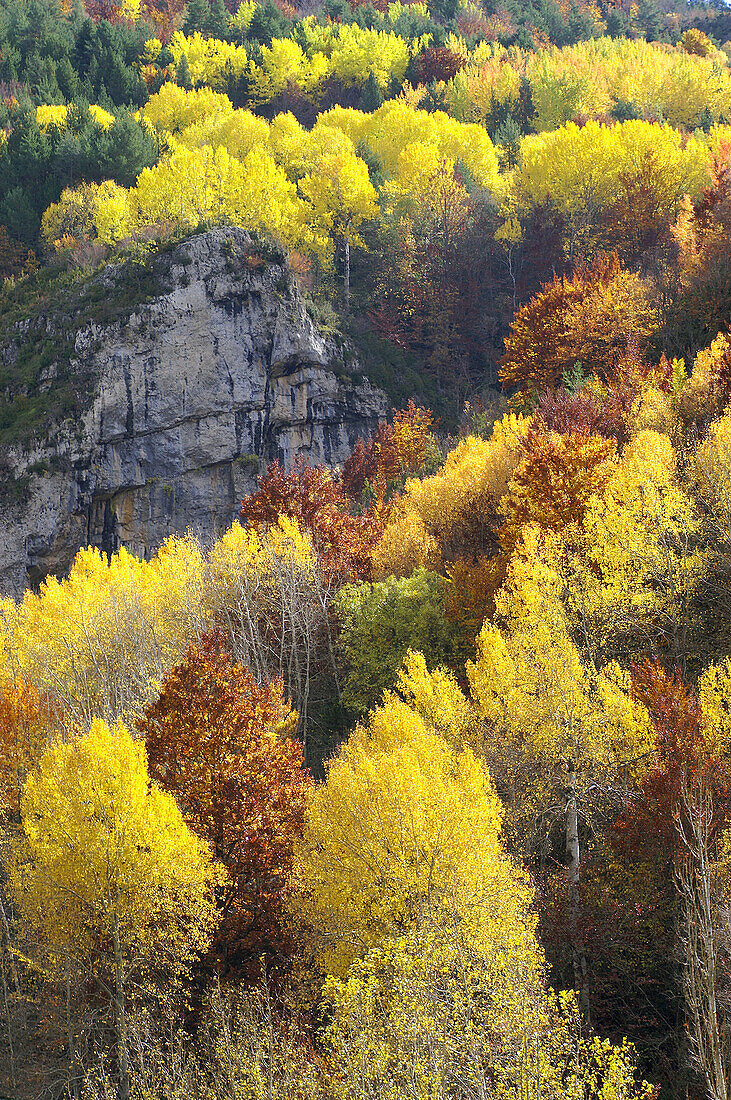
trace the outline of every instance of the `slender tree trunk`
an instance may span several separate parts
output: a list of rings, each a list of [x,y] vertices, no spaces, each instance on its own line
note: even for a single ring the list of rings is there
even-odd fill
[[[118,1072],[119,1078],[117,1094],[119,1100],[129,1100],[130,1092],[130,1082],[129,1061],[127,1039],[124,968],[121,950],[118,909],[114,916],[113,940],[115,971],[114,1009],[117,1047],[118,1051]]]
[[[0,890],[0,924],[2,927],[3,938],[6,944],[16,997],[20,997],[20,983],[16,964],[12,949],[10,929],[3,902],[2,892]]]
[[[72,1020],[71,1005],[71,977],[69,969],[67,965],[66,974],[66,1023],[70,1081],[70,1089],[73,1100],[77,1100],[78,1096],[78,1072],[76,1047]]]
[[[683,983],[690,1041],[695,1063],[705,1079],[709,1100],[728,1100],[731,1059],[728,1036],[724,1028],[717,994],[718,978],[717,968],[718,947],[714,908],[712,835],[713,809],[711,793],[702,779],[692,783],[686,779],[683,784],[681,803],[676,821],[681,844],[681,851],[677,862],[676,879],[681,899],[682,911]]]
[[[344,302],[345,312],[348,313],[350,306],[350,244],[347,235],[344,239]]]
[[[575,986],[579,992],[583,1012],[587,1021],[589,1017],[589,1005],[587,985],[587,965],[581,925],[581,904],[579,888],[580,872],[580,846],[578,824],[578,808],[575,767],[571,765],[569,769],[566,814],[566,848],[569,862],[568,869],[569,910],[572,958]]]

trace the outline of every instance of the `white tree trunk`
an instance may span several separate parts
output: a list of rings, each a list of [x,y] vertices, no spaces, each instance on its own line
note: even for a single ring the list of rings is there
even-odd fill
[[[691,782],[686,779],[683,784],[681,804],[675,820],[681,843],[681,850],[676,869],[676,879],[681,899],[682,924],[681,939],[683,954],[683,984],[689,1033],[695,1064],[705,1079],[709,1100],[729,1100],[729,1073],[731,1069],[731,1053],[727,1031],[722,1022],[718,1000],[718,947],[714,905],[712,830],[713,808],[711,794],[702,781]]]
[[[121,948],[118,910],[114,915],[113,934],[113,941],[115,972],[114,1005],[116,1040],[118,1055],[118,1070],[119,1078],[117,1094],[119,1100],[129,1100],[130,1092],[130,1083],[125,994],[125,982],[124,967]]]
[[[575,769],[572,764],[569,769],[566,814],[566,847],[568,862],[569,913],[572,958],[575,986],[579,992],[582,1008],[586,1019],[589,1019],[589,1007],[587,977],[587,964],[581,924],[581,904],[579,888],[581,855],[578,822],[578,801]]]

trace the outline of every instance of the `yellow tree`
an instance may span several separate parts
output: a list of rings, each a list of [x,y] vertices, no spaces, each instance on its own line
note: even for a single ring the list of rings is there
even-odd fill
[[[295,856],[295,874],[299,890],[297,909],[321,937],[323,958],[330,971],[343,977],[355,957],[413,932],[428,933],[457,920],[469,942],[511,952],[532,939],[531,892],[525,879],[502,849],[499,834],[503,811],[486,770],[469,748],[453,749],[428,723],[428,697],[441,685],[438,676],[425,686],[425,670],[414,664],[411,672],[413,706],[389,692],[382,706],[371,714],[368,726],[359,726],[329,766],[326,782],[314,790],[309,801],[303,840]],[[459,724],[459,706],[452,686],[446,694],[455,717],[450,726]]]
[[[444,938],[408,936],[370,952],[364,961],[354,964],[345,982],[330,978],[325,987],[330,1020],[325,1037],[331,1053],[331,1089],[336,1100],[366,1100],[375,1096],[398,1100],[427,1097],[437,1100],[458,1096],[464,1100],[628,1100],[652,1100],[657,1090],[637,1077],[634,1049],[625,1041],[616,1045],[588,1032],[573,991],[555,995],[541,985],[541,968],[532,952],[480,954],[465,948],[457,921]]]
[[[569,993],[557,1001],[544,987],[544,962],[535,936],[529,884],[520,869],[504,854],[499,837],[501,808],[483,764],[462,745],[471,725],[470,706],[456,684],[442,673],[428,673],[422,656],[411,653],[398,681],[402,698],[390,693],[331,764],[325,785],[313,792],[297,867],[304,915],[325,938],[324,960],[332,971],[325,985],[332,1091],[337,1100],[414,1097],[517,1100],[614,1097],[649,1100],[650,1087],[636,1081],[632,1050],[626,1043],[616,1048],[582,1032],[576,999]]]
[[[611,126],[592,121],[581,127],[571,122],[551,131],[527,136],[521,144],[521,163],[510,182],[510,193],[525,214],[546,202],[564,218],[564,249],[569,260],[590,256],[604,244],[600,224],[604,213],[609,210],[632,179],[642,179],[643,187],[651,191],[651,204],[659,221],[669,228],[675,218],[684,194],[697,197],[710,180],[708,168],[708,144],[700,138],[685,136],[673,128],[639,120],[631,120]]]
[[[202,631],[198,599],[204,559],[196,542],[191,537],[167,541],[150,562],[144,562],[123,549],[109,558],[92,548],[80,550],[66,579],[51,577],[45,580],[37,593],[27,591],[18,605],[9,599],[0,604],[4,673],[9,679],[24,680],[64,709],[72,720],[87,726],[93,717],[126,718],[139,714],[155,692],[165,672],[182,656],[190,640]]]
[[[629,694],[629,677],[615,664],[600,671],[583,661],[572,639],[562,600],[562,581],[550,562],[558,547],[546,547],[538,528],[527,527],[510,563],[506,584],[496,598],[496,623],[486,622],[478,638],[477,661],[468,663],[467,671],[476,705],[485,723],[485,751],[496,775],[500,775],[511,800],[514,817],[534,828],[557,814],[563,819],[572,907],[575,970],[578,988],[585,987],[584,962],[578,926],[578,885],[580,862],[580,817],[586,817],[602,790],[626,782],[654,747],[648,714]]]
[[[289,517],[280,514],[278,522],[261,531],[235,523],[213,546],[208,557],[203,586],[203,606],[208,622],[225,631],[237,661],[248,668],[261,684],[282,677],[286,697],[292,701],[299,715],[299,732],[304,744],[307,764],[310,692],[318,659],[324,659],[323,646],[329,636],[329,613],[332,594],[309,539]]]
[[[167,981],[180,974],[195,955],[206,947],[215,917],[210,889],[218,873],[207,846],[190,832],[173,798],[150,781],[144,745],[134,740],[122,723],[112,728],[97,719],[86,734],[48,748],[27,781],[21,804],[23,836],[17,841],[10,885],[27,934],[37,939],[44,970],[62,980],[77,968],[86,980],[93,982],[112,1009],[118,1062],[120,1100],[126,1100],[130,1087],[127,1042],[128,999],[131,990],[156,973]],[[73,1065],[73,1038],[69,1035],[71,1060]]]
[[[586,609],[593,634],[603,643],[620,632],[622,649],[643,653],[654,644],[659,644],[682,662],[686,659],[687,642],[692,623],[692,600],[704,571],[704,553],[696,547],[699,524],[692,501],[679,485],[674,451],[668,436],[645,428],[625,447],[604,489],[589,502],[584,521],[586,544],[586,566],[579,570],[574,598]]]
[[[328,151],[324,141],[323,146],[315,155],[313,170],[304,176],[299,183],[300,192],[312,206],[315,224],[334,236],[341,242],[343,249],[343,276],[345,309],[349,310],[350,294],[350,245],[364,247],[364,242],[358,231],[359,227],[378,213],[376,192],[370,180],[367,165],[350,149],[343,147],[333,152]]]
[[[441,559],[451,561],[458,554],[480,555],[497,547],[495,531],[500,521],[499,506],[525,453],[525,444],[530,428],[530,420],[510,413],[495,423],[489,440],[467,435],[448,455],[439,471],[429,478],[408,480],[403,495],[392,510],[389,523],[373,554],[374,575],[379,578],[392,572],[402,576],[420,565],[435,567]]]

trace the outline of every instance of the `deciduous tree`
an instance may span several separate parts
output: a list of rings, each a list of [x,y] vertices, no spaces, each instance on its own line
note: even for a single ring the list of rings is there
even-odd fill
[[[587,372],[606,378],[618,364],[622,355],[633,349],[642,354],[657,324],[657,319],[643,282],[638,276],[623,269],[616,255],[598,257],[592,265],[579,265],[572,277],[556,277],[518,311],[512,325],[501,367],[501,375],[505,389],[538,393],[545,389],[555,389],[575,368],[577,363]]]
[[[459,921],[466,934],[483,943],[517,947],[529,932],[529,887],[518,870],[502,849],[499,837],[502,810],[483,765],[468,748],[454,749],[436,733],[426,715],[391,693],[364,726],[359,726],[330,764],[325,784],[311,792],[304,835],[296,854],[297,909],[319,934],[323,958],[332,971],[343,977],[353,959],[375,947],[392,943],[405,934]]]
[[[260,956],[265,955],[276,962],[288,948],[283,909],[294,842],[301,832],[309,781],[303,769],[302,748],[290,735],[297,720],[283,694],[281,680],[259,686],[250,672],[233,660],[220,632],[205,636],[165,678],[159,698],[148,707],[140,724],[148,751],[152,778],[178,799],[189,825],[212,846],[213,852],[229,873],[218,895],[220,921],[213,947],[228,972],[248,967],[250,976],[260,976]]]
[[[77,971],[112,1010],[120,1100],[130,1096],[130,1082],[127,1043],[127,1019],[131,992],[141,990],[152,973],[168,982],[182,975],[192,959],[207,946],[214,919],[211,887],[217,876],[208,847],[190,832],[173,798],[150,781],[144,745],[121,724],[111,727],[96,719],[88,732],[48,748],[27,781],[21,803],[23,834],[16,846],[16,859],[10,875],[13,894],[28,936],[37,939],[36,950],[44,970],[60,981]]]

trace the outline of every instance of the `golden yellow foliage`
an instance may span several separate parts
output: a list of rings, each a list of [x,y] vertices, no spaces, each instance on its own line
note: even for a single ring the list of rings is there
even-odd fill
[[[521,941],[532,924],[527,911],[531,890],[501,848],[499,834],[502,811],[485,769],[469,749],[453,750],[416,710],[393,694],[387,694],[383,705],[371,714],[368,725],[357,729],[329,766],[326,783],[314,790],[308,808],[304,837],[296,857],[297,909],[320,934],[323,957],[330,971],[343,976],[354,957],[404,934],[457,916],[473,940],[504,947]],[[410,676],[414,691],[426,713],[433,708],[423,690],[423,677],[415,665]]]
[[[52,125],[62,130],[67,126],[68,107],[64,105],[41,105],[36,108],[36,119],[41,129],[45,130]],[[89,112],[97,126],[104,131],[110,128],[115,124],[115,116],[96,104],[89,104]]]
[[[707,509],[722,536],[727,539],[731,536],[731,413],[727,413],[711,425],[707,437],[702,442],[695,453],[692,472],[692,479],[696,492]]]
[[[422,481],[411,480],[407,483],[406,496],[421,516],[428,529],[438,532],[461,522],[470,511],[484,511],[498,504],[507,491],[510,480],[523,455],[523,444],[529,428],[529,420],[521,416],[509,414],[496,423],[489,441],[474,436],[465,438],[448,455],[439,473]]]
[[[48,748],[27,781],[21,804],[23,832],[11,873],[12,892],[24,923],[42,939],[44,967],[64,975],[72,964],[107,958],[106,981],[113,972],[111,957],[116,948],[127,970],[153,961],[175,973],[206,944],[215,917],[210,889],[216,875],[208,848],[188,828],[172,796],[163,792],[149,780],[144,744],[120,724],[112,728],[95,719],[88,733]]]
[[[643,187],[651,189],[654,217],[669,225],[674,221],[685,194],[697,197],[710,180],[708,143],[703,135],[687,138],[675,129],[640,120],[632,120],[610,126],[591,120],[581,127],[570,121],[554,131],[527,136],[521,144],[521,163],[511,182],[512,193],[519,205],[529,209],[547,202],[567,219],[568,251],[572,256],[577,241],[590,246],[600,213],[609,208],[620,191],[622,181],[636,176],[644,163],[652,168],[643,178]]]
[[[473,709],[453,676],[441,669],[429,671],[424,655],[410,650],[397,677],[396,690],[413,710],[422,718],[428,728],[439,734],[454,748],[461,748],[470,734],[473,717]]]
[[[593,565],[586,578],[586,595],[595,607],[625,607],[625,612],[652,617],[653,611],[667,617],[669,630],[675,614],[687,605],[688,596],[702,568],[702,554],[691,545],[698,524],[691,502],[678,484],[674,451],[668,436],[644,429],[627,445],[603,493],[590,504],[585,521],[589,544],[589,558]]]
[[[723,333],[719,333],[708,347],[700,350],[695,357],[690,375],[680,394],[678,403],[680,416],[687,426],[694,423],[702,425],[714,414],[718,399],[718,380],[719,370],[729,352],[729,340]]]
[[[127,236],[132,232],[135,221],[134,214],[134,202],[130,192],[110,180],[100,184],[84,183],[73,189],[65,188],[58,203],[51,204],[43,214],[41,226],[42,235],[47,243],[52,244],[65,238],[80,241],[97,238],[107,244],[111,244]]]
[[[20,676],[46,695],[56,698],[72,719],[86,724],[94,717],[132,717],[140,712],[159,687],[164,672],[181,657],[190,638],[196,636],[199,619],[196,601],[203,570],[203,558],[195,541],[185,538],[169,540],[152,560],[147,563],[122,550],[110,558],[93,549],[80,550],[66,579],[47,578],[37,594],[29,591],[18,604],[6,600],[2,607],[3,675],[6,682]]]
[[[191,81],[195,89],[201,86],[215,90],[225,89],[230,74],[240,78],[247,71],[249,63],[246,49],[242,46],[203,36],[198,31],[187,37],[177,30],[173,35],[168,46],[176,67],[180,65],[183,55],[187,60]]]
[[[307,212],[293,185],[266,150],[255,144],[241,161],[229,154],[222,145],[214,149],[207,145],[190,149],[178,144],[171,154],[154,167],[143,169],[130,196],[138,208],[138,220],[144,224],[172,218],[181,226],[195,229],[201,220],[222,221],[269,233],[284,244],[299,245],[314,241],[305,224]]]
[[[433,569],[439,562],[439,547],[436,538],[428,532],[420,515],[414,508],[397,504],[385,529],[372,554],[372,572],[374,580],[379,580],[391,575],[399,577],[408,576],[418,567]]]
[[[546,544],[538,529],[528,527],[511,560],[505,585],[496,598],[496,623],[486,623],[479,636],[477,660],[468,663],[467,670],[472,692],[482,717],[487,721],[486,752],[499,758],[522,802],[545,804],[555,798],[555,785],[571,783],[580,797],[599,782],[611,782],[615,768],[636,767],[654,745],[647,711],[631,699],[629,677],[614,663],[599,671],[583,661],[572,639],[563,601],[563,581],[551,562],[558,548]]]
[[[187,91],[171,82],[166,82],[159,91],[148,100],[140,115],[156,128],[176,135],[194,123],[203,121],[217,115],[227,115],[234,111],[228,96],[206,88]]]
[[[655,385],[650,384],[645,387],[634,402],[627,421],[628,434],[633,438],[643,431],[652,431],[674,439],[677,435],[678,417],[673,396]]]

